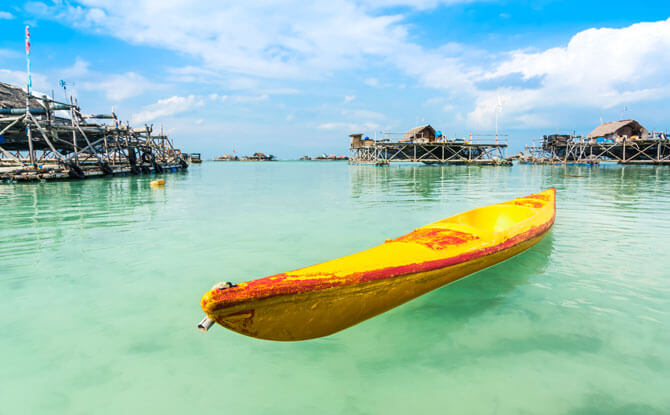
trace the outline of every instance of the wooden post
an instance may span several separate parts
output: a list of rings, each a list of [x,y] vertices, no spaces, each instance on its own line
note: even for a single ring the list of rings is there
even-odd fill
[[[74,127],[74,110],[72,106],[70,109],[71,123],[73,128],[72,133],[73,143],[73,147],[75,155],[75,161],[78,166],[79,164],[78,149],[77,144],[76,131]],[[73,100],[71,95],[70,100],[71,105],[73,105]]]
[[[63,159],[64,157],[59,153],[57,151],[49,139],[46,133],[39,124],[35,117],[32,114],[28,113],[31,119],[35,124],[37,126],[45,141],[50,148],[54,153],[54,157]]]
[[[29,157],[30,163],[34,169],[35,165],[32,139],[31,128],[29,124],[29,119],[28,115],[30,110],[29,108],[29,104],[27,104],[28,106],[26,110],[26,115],[24,121],[26,128],[28,142],[29,152]]]
[[[104,145],[106,157],[106,162],[109,163],[109,151],[107,139],[107,135],[105,133],[104,140]]]

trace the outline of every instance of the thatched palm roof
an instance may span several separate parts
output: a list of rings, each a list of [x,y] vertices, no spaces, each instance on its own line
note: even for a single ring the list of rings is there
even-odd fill
[[[26,92],[19,87],[0,82],[0,108],[25,108],[26,100]],[[31,108],[42,108],[38,100],[31,98]]]
[[[421,137],[423,132],[423,137],[427,138],[429,137],[434,137],[435,133],[434,128],[430,125],[419,126],[411,129],[402,137],[405,139],[417,137]]]
[[[616,134],[621,128],[628,126],[635,132],[640,136],[647,135],[648,131],[640,124],[634,120],[619,120],[621,121],[607,122],[602,124],[592,131],[586,138],[591,138],[604,137],[612,134]]]

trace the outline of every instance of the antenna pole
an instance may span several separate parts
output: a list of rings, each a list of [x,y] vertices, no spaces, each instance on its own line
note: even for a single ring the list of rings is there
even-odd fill
[[[28,142],[29,148],[29,156],[31,164],[35,167],[34,156],[31,130],[31,126],[29,125],[30,103],[30,98],[32,91],[31,66],[30,63],[30,35],[29,26],[25,26],[25,40],[27,72],[27,84],[26,107],[25,123]]]
[[[499,142],[498,138],[499,134],[498,127],[498,116],[502,111],[502,103],[501,98],[499,92],[497,102],[495,109],[495,127],[496,129],[495,140],[496,146]]]

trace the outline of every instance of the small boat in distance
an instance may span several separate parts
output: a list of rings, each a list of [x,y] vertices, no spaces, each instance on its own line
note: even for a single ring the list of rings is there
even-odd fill
[[[539,242],[551,228],[555,219],[555,189],[551,188],[540,193],[468,211],[425,226],[398,238],[386,240],[382,245],[348,256],[304,268],[234,285],[230,283],[218,283],[202,297],[201,305],[207,317],[197,326],[205,332],[215,322],[229,329],[248,336],[262,339],[286,341],[305,340],[329,335],[359,323],[451,282],[515,256]]]
[[[191,163],[195,164],[199,164],[202,163],[201,154],[199,153],[191,153],[190,155],[190,159]]]

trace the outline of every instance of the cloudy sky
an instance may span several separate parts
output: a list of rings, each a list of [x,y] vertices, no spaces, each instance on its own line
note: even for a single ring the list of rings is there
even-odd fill
[[[239,155],[262,150],[289,159],[303,154],[346,153],[349,133],[401,132],[421,123],[430,123],[450,137],[494,133],[496,105],[501,101],[500,130],[509,134],[513,152],[540,135],[555,132],[587,133],[602,121],[634,117],[649,129],[670,130],[670,1],[586,1],[369,0],[286,1],[85,0],[79,1],[0,2],[0,81],[25,84],[24,25],[31,25],[34,89],[64,97],[57,81],[67,80],[86,112],[112,111],[132,123],[162,125],[182,148],[209,156],[236,151]]]

